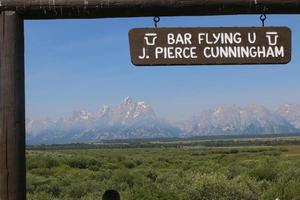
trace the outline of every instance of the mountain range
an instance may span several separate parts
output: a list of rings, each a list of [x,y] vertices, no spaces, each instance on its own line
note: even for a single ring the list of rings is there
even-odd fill
[[[300,105],[285,104],[273,112],[263,106],[253,104],[242,107],[235,105],[222,106],[217,108],[203,111],[191,118],[178,123],[171,123],[165,120],[158,118],[153,109],[149,104],[144,101],[134,102],[131,97],[126,97],[120,104],[113,108],[106,105],[102,106],[102,108],[95,112],[79,111],[74,112],[71,116],[54,120],[49,119],[45,120],[26,120],[26,129],[27,135],[26,139],[28,144],[53,144],[93,142],[103,140],[122,139],[145,138],[161,138],[184,137],[219,135],[248,135],[271,134],[289,134],[300,133]]]

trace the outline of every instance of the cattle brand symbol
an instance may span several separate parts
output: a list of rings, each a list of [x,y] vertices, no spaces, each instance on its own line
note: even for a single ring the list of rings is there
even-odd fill
[[[144,38],[146,42],[146,44],[151,46],[155,45],[157,38],[157,33],[146,33]]]
[[[215,64],[285,64],[289,62],[291,58],[291,32],[289,28],[285,27],[237,27],[233,28],[144,28],[131,30],[129,34],[132,63],[136,65],[192,65]]]
[[[276,45],[278,41],[279,36],[277,32],[268,32],[267,31],[266,36],[268,39],[269,45],[272,46]]]

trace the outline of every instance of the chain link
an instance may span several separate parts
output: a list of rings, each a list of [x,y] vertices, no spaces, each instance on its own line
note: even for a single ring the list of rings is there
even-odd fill
[[[159,16],[155,16],[153,19],[155,28],[159,27],[158,26],[159,21],[160,23],[160,17]]]
[[[267,18],[266,14],[262,14],[260,17],[260,19],[262,23],[262,27],[266,26],[265,25],[265,22]]]

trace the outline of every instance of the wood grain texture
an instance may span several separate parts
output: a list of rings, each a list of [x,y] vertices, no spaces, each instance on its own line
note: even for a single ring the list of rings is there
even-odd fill
[[[190,28],[186,27],[184,28],[135,28],[130,30],[129,35],[131,60],[134,65],[139,66],[160,66],[183,65],[230,65],[253,64],[288,64],[291,60],[291,30],[287,27],[212,27]],[[271,44],[267,37],[268,33],[276,33],[277,37],[275,46]],[[251,41],[248,37],[255,34],[255,40]],[[279,53],[279,48],[282,51]]]
[[[24,36],[23,19],[13,11],[6,11],[0,13],[0,160],[0,200],[26,200],[26,184],[25,161],[25,105],[24,72]]]
[[[71,18],[95,18],[118,17],[131,17],[154,16],[189,16],[212,15],[243,14],[261,14],[262,12],[276,14],[300,14],[300,0],[0,0],[0,10],[11,10],[16,11],[22,15],[26,19],[48,19]]]

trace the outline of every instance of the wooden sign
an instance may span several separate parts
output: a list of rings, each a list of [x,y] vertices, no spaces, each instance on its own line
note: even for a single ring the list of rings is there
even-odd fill
[[[138,66],[161,65],[206,65],[215,64],[219,65],[228,64],[286,64],[290,62],[291,58],[291,30],[286,27],[238,27],[222,28],[144,28],[132,29],[129,33],[130,47],[132,63]]]

